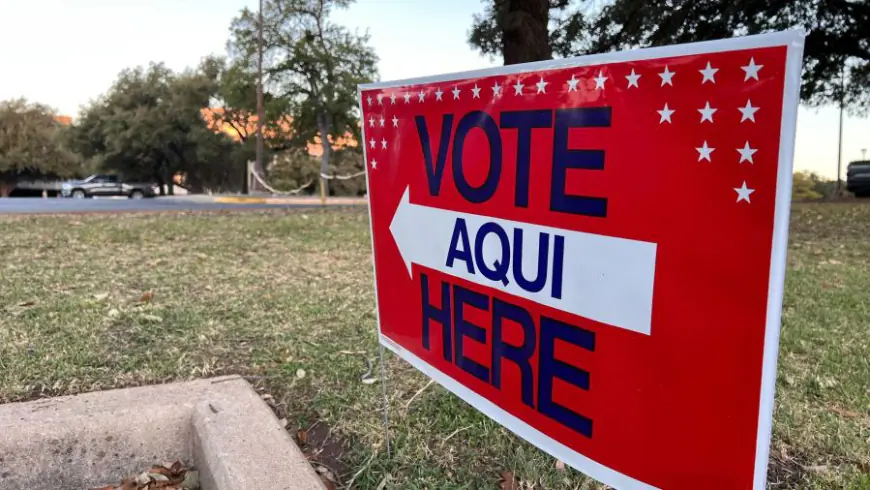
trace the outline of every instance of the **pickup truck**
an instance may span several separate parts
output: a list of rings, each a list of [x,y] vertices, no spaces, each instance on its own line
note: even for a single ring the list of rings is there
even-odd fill
[[[854,161],[849,164],[847,168],[847,177],[846,182],[847,190],[852,193],[857,197],[870,197],[870,160]]]
[[[78,199],[101,196],[125,196],[132,199],[139,199],[149,197],[155,197],[156,193],[153,185],[145,183],[129,183],[121,181],[116,175],[108,175],[96,174],[79,181],[70,181],[62,183],[61,190],[61,196],[66,197],[78,198]]]

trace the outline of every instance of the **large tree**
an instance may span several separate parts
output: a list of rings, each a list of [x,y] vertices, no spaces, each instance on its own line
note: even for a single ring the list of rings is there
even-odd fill
[[[70,177],[77,172],[81,159],[67,146],[64,133],[65,129],[57,120],[55,112],[46,106],[21,99],[0,102],[0,196],[6,197],[19,179]]]
[[[369,35],[353,33],[329,20],[332,9],[348,7],[352,0],[265,0],[263,11],[264,84],[268,97],[285,102],[288,115],[292,117],[292,138],[300,147],[310,142],[318,143],[322,146],[321,173],[328,173],[333,144],[350,132],[359,141],[359,111],[357,99],[357,84],[375,80],[377,58],[369,43]],[[258,53],[258,14],[245,8],[232,24],[229,47],[235,62],[251,67],[255,66]],[[327,181],[321,178],[321,187],[328,193]]]
[[[558,56],[571,56],[574,52],[574,41],[578,39],[584,18],[579,8],[572,6],[570,0],[488,0],[484,13],[475,15],[469,41],[485,55],[502,57],[505,65],[550,59],[554,54]]]
[[[605,5],[591,0],[550,0],[549,39],[554,55],[564,56],[631,48],[716,39],[802,27],[807,31],[801,96],[805,102],[814,105],[836,102],[843,96],[846,104],[856,111],[864,111],[870,104],[870,27],[870,0],[614,0]],[[471,44],[487,54],[501,53],[503,48],[499,41],[505,26],[499,5],[520,0],[492,0],[484,15],[476,16],[470,39]],[[847,81],[845,91],[841,90],[844,71]]]
[[[242,181],[244,162],[233,161],[232,143],[227,135],[215,133],[203,117],[202,110],[207,107],[217,90],[216,72],[206,69],[176,74],[162,64],[153,64],[146,68],[140,67],[123,71],[107,94],[86,108],[76,128],[77,146],[86,157],[97,159],[101,162],[103,169],[118,172],[126,178],[153,181],[164,191],[173,192],[173,178],[180,173],[186,176],[188,185],[198,191],[206,187],[226,188]]]

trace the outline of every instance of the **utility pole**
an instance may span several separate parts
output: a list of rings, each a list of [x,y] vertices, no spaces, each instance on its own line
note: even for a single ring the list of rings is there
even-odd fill
[[[859,151],[861,151],[862,157],[862,161],[866,161],[866,156],[867,148],[863,148]]]
[[[264,55],[263,38],[263,4],[264,0],[259,0],[258,29],[258,60],[257,103],[257,133],[256,156],[256,163],[253,170],[263,175],[263,156],[264,151],[263,132],[264,117],[263,96],[263,59]]]
[[[845,61],[842,68],[840,99],[840,112],[839,127],[838,150],[837,179],[837,195],[839,196],[841,192],[842,181],[841,177],[842,157],[843,131],[844,107],[845,83],[845,76],[846,72]]]

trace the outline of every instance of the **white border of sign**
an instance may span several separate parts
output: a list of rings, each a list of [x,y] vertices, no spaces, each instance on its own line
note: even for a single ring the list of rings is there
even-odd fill
[[[785,273],[790,209],[795,136],[805,31],[800,29],[780,32],[721,40],[600,54],[409,79],[359,85],[358,100],[362,101],[361,90],[366,90],[544,70],[576,67],[728,51],[779,46],[787,46],[787,53],[778,163],[774,224],[768,294],[753,486],[755,490],[765,490],[770,445]],[[524,439],[589,476],[619,490],[655,490],[655,487],[613,470],[559,443],[443,373],[382,334],[378,310],[377,320],[380,343],[467,402]],[[376,269],[374,275],[376,304],[380,305],[377,290]],[[371,198],[367,168],[366,175],[367,195]],[[373,251],[374,247],[373,229],[370,229]],[[365,141],[365,124],[361,136]],[[364,160],[368,161],[364,144]],[[369,204],[369,217],[371,226],[371,208]]]

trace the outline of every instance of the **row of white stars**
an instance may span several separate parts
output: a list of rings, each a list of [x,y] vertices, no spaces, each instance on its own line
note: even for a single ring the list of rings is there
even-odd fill
[[[758,73],[764,66],[755,64],[754,58],[751,58],[748,65],[740,67],[745,71],[744,83],[750,79],[759,80]],[[720,68],[714,68],[708,60],[706,67],[699,71],[702,76],[702,84],[709,82],[715,84],[715,76]],[[657,75],[661,78],[661,86],[673,86],[673,77],[677,74],[666,65],[664,70]],[[642,76],[632,69],[631,74],[625,76],[627,83],[627,88],[639,88],[639,81]],[[604,70],[599,70],[598,76],[593,78],[596,90],[603,90],[608,77],[604,76]],[[533,85],[537,88],[535,94],[546,94],[547,86],[551,83],[540,77],[539,81]],[[566,82],[568,92],[576,92],[578,84],[581,80],[572,74],[572,78]],[[502,95],[503,86],[496,81],[491,88],[493,97],[498,97]],[[513,87],[515,95],[523,95],[526,85],[518,80]],[[480,98],[481,89],[476,82],[472,90],[472,98]],[[454,101],[460,99],[462,90],[455,86],[452,91]],[[434,93],[437,102],[443,100],[444,92],[439,87]],[[425,102],[427,92],[422,90],[416,95],[418,102]],[[410,103],[414,95],[406,92],[401,95],[405,103]],[[391,105],[396,105],[397,97],[396,93],[390,93],[389,98]],[[378,94],[376,98],[379,105],[383,105],[385,94]],[[370,95],[366,97],[367,105],[371,106],[373,99]]]
[[[750,147],[750,144],[747,140],[743,148],[737,148],[736,150],[740,155],[740,159],[738,163],[742,163],[747,160],[750,164],[754,164],[753,156],[758,150]],[[712,163],[711,155],[716,148],[709,146],[707,141],[705,140],[701,147],[696,148],[699,154],[698,161],[700,162],[704,160]]]
[[[747,99],[747,104],[743,107],[736,108],[741,114],[741,123],[747,120],[755,122],[755,114],[760,108],[751,104],[751,100]],[[701,116],[700,123],[707,122],[714,123],[713,115],[719,109],[711,107],[709,101],[707,101],[704,108],[697,109]],[[663,109],[655,111],[660,115],[660,124],[667,122],[672,123],[672,117],[676,110],[670,108],[666,102]]]

